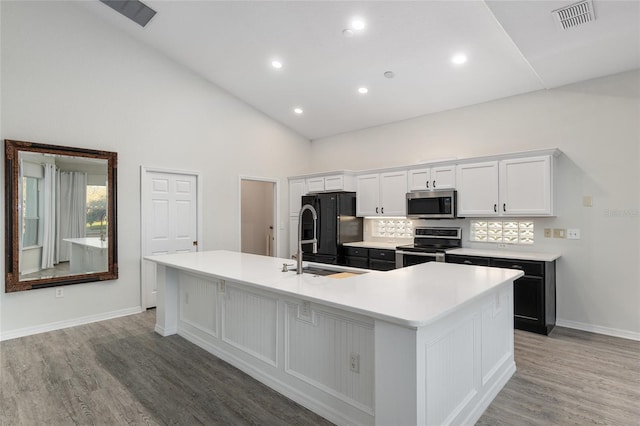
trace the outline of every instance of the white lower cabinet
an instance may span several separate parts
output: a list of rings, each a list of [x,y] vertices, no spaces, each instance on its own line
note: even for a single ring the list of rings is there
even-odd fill
[[[459,216],[480,217],[505,216],[553,216],[553,158],[550,154],[542,156],[517,158],[478,163],[461,164],[457,166],[457,175],[458,207],[457,211]]]
[[[399,171],[361,175],[357,177],[357,182],[356,215],[361,217],[364,216],[406,216],[407,171]]]

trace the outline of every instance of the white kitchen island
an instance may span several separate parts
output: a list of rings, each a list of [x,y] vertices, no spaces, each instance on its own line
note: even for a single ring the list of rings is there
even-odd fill
[[[70,272],[84,274],[94,272],[105,272],[109,270],[108,263],[108,242],[96,237],[88,238],[66,238],[62,240],[71,244],[70,257]]]
[[[157,264],[158,296],[156,331],[164,336],[177,333],[311,410],[338,424],[413,425],[474,424],[515,371],[513,347],[513,281],[522,275],[522,271],[440,263],[428,263],[386,272],[374,271],[341,279],[282,271],[282,265],[290,260],[224,251],[211,251],[146,257]]]

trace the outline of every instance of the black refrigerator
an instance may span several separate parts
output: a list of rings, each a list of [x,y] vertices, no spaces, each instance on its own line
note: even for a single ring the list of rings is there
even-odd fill
[[[356,192],[334,192],[303,196],[301,207],[307,204],[313,205],[317,213],[317,237],[318,241],[316,254],[312,254],[312,244],[303,244],[303,260],[331,264],[345,265],[343,244],[349,242],[363,241],[363,219],[356,216]],[[312,213],[308,210],[303,213],[302,220],[302,240],[312,239],[314,227]]]

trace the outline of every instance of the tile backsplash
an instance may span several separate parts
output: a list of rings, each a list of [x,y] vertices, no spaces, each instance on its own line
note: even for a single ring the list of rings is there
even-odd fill
[[[504,221],[482,220],[472,220],[470,223],[470,237],[468,241],[481,242],[507,243],[512,244],[534,244],[534,223],[531,221]]]
[[[403,219],[370,219],[369,223],[371,227],[371,236],[379,238],[413,238],[413,224],[411,220]]]

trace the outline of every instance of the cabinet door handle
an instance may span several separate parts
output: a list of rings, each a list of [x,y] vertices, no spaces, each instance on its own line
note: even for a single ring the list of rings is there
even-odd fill
[[[381,214],[384,214],[384,209],[385,208],[381,207]]]
[[[376,208],[376,214],[380,213],[379,212],[379,208],[377,206]]]
[[[523,267],[519,265],[515,265],[515,264],[511,266],[511,268],[521,270],[523,270]]]
[[[429,182],[427,179],[426,183],[426,187],[428,190],[429,186]]]
[[[436,182],[437,181],[433,180],[432,185],[432,186],[435,190],[436,186]]]
[[[471,261],[467,260],[466,260],[462,263],[471,265],[473,263]]]
[[[503,212],[506,212],[506,203],[503,203]]]
[[[497,212],[497,204],[494,204],[493,208],[494,212],[498,213]]]

